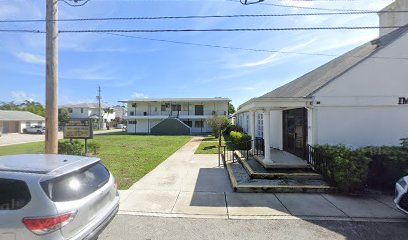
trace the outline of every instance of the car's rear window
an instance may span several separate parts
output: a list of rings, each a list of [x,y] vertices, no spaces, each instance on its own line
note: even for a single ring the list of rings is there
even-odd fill
[[[69,174],[41,183],[44,190],[51,200],[55,202],[61,202],[78,200],[83,198],[91,194],[106,184],[109,180],[110,175],[108,171],[102,163],[98,163],[91,166]]]
[[[12,179],[6,179],[0,178],[0,211],[9,210],[17,210],[22,208],[29,203],[31,199],[31,195],[29,189],[27,185],[24,181]]]

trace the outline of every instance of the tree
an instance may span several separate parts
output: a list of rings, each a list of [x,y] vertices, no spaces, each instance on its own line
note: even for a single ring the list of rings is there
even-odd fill
[[[67,109],[60,109],[58,113],[58,121],[60,125],[64,124],[70,117],[69,113]]]
[[[19,105],[18,105],[12,101],[13,102],[6,103],[8,102],[1,102],[0,105],[0,110],[20,110],[19,107]]]
[[[27,111],[41,116],[45,116],[45,109],[42,105],[41,103],[33,101],[26,100],[22,102],[24,103],[18,104],[14,103],[13,101],[11,102],[4,102],[0,103],[0,110],[4,110],[21,111]]]
[[[236,111],[234,106],[230,103],[229,102],[228,110],[230,114],[234,114]]]
[[[28,111],[41,116],[45,116],[45,109],[41,103],[33,101],[26,100],[21,104],[19,105],[22,111]]]
[[[222,133],[231,123],[229,119],[227,117],[223,116],[215,116],[208,119],[207,118],[207,123],[210,128],[211,128],[213,133],[216,138],[220,138]]]

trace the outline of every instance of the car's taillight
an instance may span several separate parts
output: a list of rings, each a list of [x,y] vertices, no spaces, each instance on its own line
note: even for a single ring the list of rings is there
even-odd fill
[[[72,221],[75,216],[76,212],[75,211],[51,217],[29,217],[25,218],[22,220],[24,224],[29,230],[38,235],[42,235],[50,233],[60,229],[67,224]]]

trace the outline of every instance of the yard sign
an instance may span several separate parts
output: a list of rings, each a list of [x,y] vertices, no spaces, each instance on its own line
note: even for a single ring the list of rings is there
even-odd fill
[[[91,119],[70,119],[64,124],[63,135],[64,135],[64,139],[91,139],[93,138],[93,134],[92,125]]]

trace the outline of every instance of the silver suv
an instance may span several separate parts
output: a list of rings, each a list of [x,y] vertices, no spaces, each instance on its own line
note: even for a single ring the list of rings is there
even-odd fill
[[[92,158],[76,156],[58,155],[17,155],[0,157],[0,240],[31,240],[96,239],[101,232],[115,216],[119,207],[119,196],[114,178],[98,158]]]

